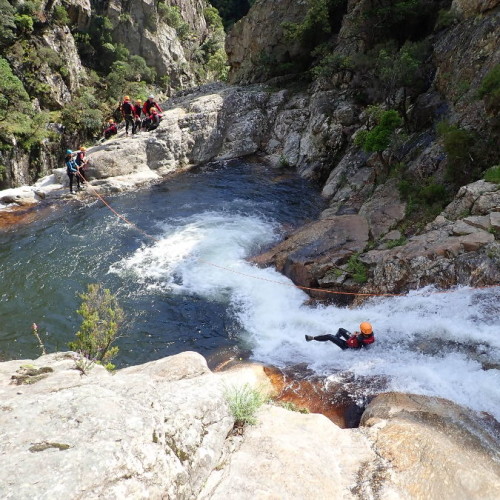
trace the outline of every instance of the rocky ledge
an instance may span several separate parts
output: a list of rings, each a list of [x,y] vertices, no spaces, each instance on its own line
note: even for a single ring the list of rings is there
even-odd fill
[[[358,429],[341,429],[323,415],[293,412],[272,404],[264,404],[258,415],[258,424],[244,427],[242,434],[233,432],[234,422],[225,396],[230,389],[247,384],[268,393],[273,392],[261,366],[243,365],[222,373],[212,373],[201,355],[188,352],[110,373],[100,366],[85,369],[74,353],[56,353],[33,360],[17,360],[0,363],[0,454],[4,458],[0,474],[2,498],[19,500],[31,498],[72,499],[161,498],[190,499],[339,498],[421,499],[426,498],[495,499],[500,491],[500,468],[498,464],[498,428],[487,418],[447,401],[423,396],[389,393],[378,396],[367,406]]]

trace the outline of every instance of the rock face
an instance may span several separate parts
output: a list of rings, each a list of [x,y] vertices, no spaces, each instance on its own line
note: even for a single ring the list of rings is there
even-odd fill
[[[75,498],[196,498],[210,473],[218,463],[225,440],[234,423],[224,396],[228,383],[224,376],[212,375],[201,355],[188,353],[121,370],[113,375],[96,365],[84,375],[76,369],[71,353],[44,356],[35,361],[13,361],[0,364],[0,385],[1,401],[0,426],[2,430],[1,455],[10,457],[1,470],[2,498],[26,499],[42,495],[52,499]],[[251,370],[239,381],[258,385],[258,380]],[[237,384],[238,375],[230,380]]]
[[[224,469],[221,473],[222,479],[216,487],[212,489],[210,482],[205,489],[205,494],[199,498],[217,500],[232,498],[244,500],[271,498],[284,498],[297,499],[306,498],[325,499],[329,498],[344,499],[360,498],[353,493],[359,476],[360,464],[373,462],[377,459],[368,442],[358,430],[348,431],[339,429],[325,417],[317,414],[304,415],[275,407],[268,407],[259,414],[259,424],[246,430],[244,440],[240,448],[228,459]],[[373,493],[372,484],[367,489]]]
[[[459,13],[462,13],[468,16],[476,15],[487,11],[492,9],[496,7],[500,4],[500,0],[453,0],[452,7],[455,10]]]
[[[361,426],[364,427],[377,455],[391,464],[391,476],[393,483],[402,493],[401,498],[452,498],[458,500],[483,499],[497,498],[500,491],[500,478],[498,430],[491,428],[475,414],[446,400],[430,398],[424,396],[390,393],[377,396],[367,408],[362,417]]]
[[[203,11],[210,5],[204,0],[174,0],[168,2],[169,7],[173,6],[177,7],[183,22],[187,23],[191,32],[191,40],[188,44],[179,38],[175,27],[171,27],[159,14],[155,0],[142,0],[131,2],[124,2],[117,0],[108,0],[103,13],[113,22],[113,35],[116,42],[124,45],[130,50],[131,54],[138,55],[144,58],[149,66],[154,67],[159,75],[166,75],[169,79],[172,86],[176,88],[182,88],[197,83],[194,68],[190,62],[188,52],[196,50],[207,37],[208,32]],[[100,6],[96,4],[98,11]]]
[[[299,43],[285,40],[283,27],[283,23],[288,22],[296,23],[302,21],[307,9],[307,2],[300,0],[275,0],[270,10],[268,0],[257,0],[252,6],[248,15],[236,23],[228,34],[226,41],[226,50],[228,54],[228,60],[231,67],[230,76],[230,82],[244,84],[265,81],[269,76],[269,71],[273,65],[291,63],[297,58],[307,55]]]
[[[291,278],[295,283],[308,287],[317,287],[319,282],[324,285],[330,280],[336,280],[339,276],[331,269],[341,269],[340,266],[344,265],[352,255],[363,250],[368,240],[368,225],[366,219],[357,215],[344,215],[321,220],[305,226],[268,252],[265,253],[252,260],[261,265],[274,265],[278,270]],[[341,271],[340,276],[345,274]]]
[[[123,369],[111,374],[99,366],[90,367],[74,353],[56,353],[33,360],[17,360],[0,363],[0,453],[5,458],[0,473],[1,498],[21,500],[35,498],[68,499],[163,498],[212,500],[225,498],[252,499],[286,498],[393,499],[451,498],[473,500],[496,499],[500,487],[498,459],[498,432],[477,415],[448,401],[423,396],[388,393],[377,396],[367,408],[358,429],[341,429],[323,415],[293,412],[267,404],[260,408],[256,426],[245,426],[242,434],[231,433],[234,423],[226,398],[227,392],[247,385],[269,394],[271,389],[261,366],[243,365],[221,373],[211,373],[200,354],[186,352],[178,355]]]

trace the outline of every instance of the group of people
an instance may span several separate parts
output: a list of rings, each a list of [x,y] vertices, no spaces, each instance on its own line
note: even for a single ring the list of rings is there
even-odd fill
[[[69,180],[70,194],[76,194],[73,188],[74,181],[76,181],[76,190],[80,191],[85,183],[88,182],[86,175],[87,162],[86,153],[86,148],[82,146],[78,151],[66,150],[65,161],[66,169]]]
[[[162,118],[161,114],[162,110],[161,106],[155,101],[154,95],[150,95],[144,103],[138,98],[133,105],[129,96],[125,96],[123,101],[119,106],[119,110],[122,117],[125,122],[125,135],[129,136],[129,129],[132,135],[137,133],[142,130],[151,131],[157,128]],[[106,140],[118,133],[117,125],[114,119],[109,119],[108,125],[103,134]]]

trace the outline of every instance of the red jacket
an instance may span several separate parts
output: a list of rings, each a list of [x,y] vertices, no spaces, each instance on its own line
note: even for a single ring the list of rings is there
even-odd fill
[[[142,110],[142,107],[139,105],[137,104],[133,106],[133,112],[134,116],[136,119],[140,118]]]
[[[145,101],[145,102],[142,109],[144,114],[147,116],[151,115],[150,114],[150,110],[153,106],[156,108],[158,112],[162,113],[162,109],[159,104],[154,101],[150,101],[149,99]]]
[[[348,339],[346,341],[347,346],[350,348],[358,349],[356,348],[366,347],[371,344],[375,342],[375,338],[373,333],[369,335],[359,334],[355,333]]]

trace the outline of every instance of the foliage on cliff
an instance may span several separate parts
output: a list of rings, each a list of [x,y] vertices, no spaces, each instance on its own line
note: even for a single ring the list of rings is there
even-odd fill
[[[227,59],[224,49],[225,30],[217,10],[207,4],[198,23],[204,33],[194,33],[181,8],[166,0],[160,0],[152,5],[145,5],[144,9],[151,9],[143,20],[132,18],[134,5],[128,2],[119,2],[120,15],[113,20],[108,17],[108,4],[91,0],[87,21],[81,23],[75,9],[86,8],[65,0],[58,2],[0,0],[0,48],[2,52],[0,63],[0,150],[15,149],[30,155],[35,164],[38,159],[30,153],[48,138],[63,142],[48,131],[50,122],[62,123],[66,134],[71,134],[71,142],[99,138],[106,119],[111,117],[125,94],[144,100],[148,94],[168,94],[183,84],[182,79],[172,79],[169,68],[159,71],[138,54],[134,38],[120,35],[127,32],[134,22],[137,29],[155,33],[161,25],[164,31],[173,29],[186,60],[175,67],[176,74],[187,74],[198,83],[226,78],[227,72]],[[9,175],[7,175],[2,187],[9,187]],[[8,174],[9,167],[2,169]],[[3,164],[9,160],[1,158]]]
[[[217,9],[223,21],[224,26],[227,30],[236,22],[244,16],[246,15],[255,0],[209,0],[212,5]]]

